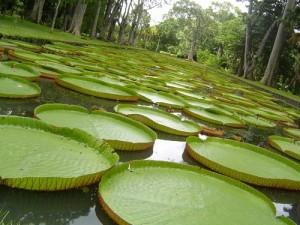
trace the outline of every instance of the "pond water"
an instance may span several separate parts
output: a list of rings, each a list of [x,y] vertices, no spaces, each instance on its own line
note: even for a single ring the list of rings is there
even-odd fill
[[[52,225],[97,225],[101,224],[106,225],[115,224],[104,211],[98,202],[97,191],[97,184],[86,188],[77,190],[54,192],[34,192],[8,188],[0,185],[0,210],[8,211],[5,221],[21,222],[19,224]],[[55,83],[42,80],[37,82],[42,89],[42,94],[38,98],[26,99],[10,99],[0,98],[0,114],[5,115],[17,115],[21,116],[32,117],[34,108],[45,103],[62,103],[80,105],[90,109],[94,106],[105,108],[108,111],[113,111],[113,107],[119,103],[117,101],[107,100],[94,97],[74,92],[56,85]],[[160,160],[200,166],[204,167],[194,160],[184,151],[186,138],[161,132],[157,132],[158,138],[153,148],[142,151],[133,152],[121,151],[117,151],[120,157],[120,162],[124,162],[137,159]],[[297,224],[300,224],[300,192],[275,189],[252,186],[270,198],[275,205],[277,210],[277,216],[282,215],[291,219]],[[220,128],[225,129],[225,137],[229,138],[235,135],[243,137],[244,141],[267,149],[271,151],[276,151],[265,145],[268,136],[273,134],[282,135],[282,127],[278,126],[273,129],[261,129],[251,126],[244,129],[236,129],[221,127]],[[183,114],[179,110],[173,113],[188,119],[193,120],[201,124],[210,125],[217,128],[217,126],[195,119]],[[143,105],[149,105],[149,103],[140,101],[136,104]],[[300,121],[296,121],[299,125]]]

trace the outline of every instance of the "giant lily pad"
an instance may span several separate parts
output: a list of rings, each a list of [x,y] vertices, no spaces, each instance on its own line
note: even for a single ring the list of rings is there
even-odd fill
[[[83,71],[79,70],[69,66],[64,65],[59,63],[48,61],[36,61],[34,62],[41,66],[45,68],[50,69],[56,72],[60,73],[64,73],[78,75],[82,75]]]
[[[153,161],[134,161],[122,164],[115,167],[103,176],[99,185],[99,199],[106,212],[119,224],[133,224],[137,225],[148,224],[171,224],[178,225],[187,224],[192,225],[207,224],[212,225],[229,224],[234,225],[238,224],[249,225],[283,225],[294,224],[291,220],[281,217],[275,218],[276,211],[272,202],[261,193],[247,185],[227,177],[197,167],[167,162]]]
[[[254,113],[254,114],[273,121],[283,121],[287,122],[294,123],[293,119],[292,119],[285,113],[278,111],[277,112],[273,110],[265,108],[266,107],[260,107],[258,108],[249,108],[249,111]]]
[[[247,124],[256,126],[266,128],[272,128],[276,127],[276,124],[270,121],[264,119],[257,116],[246,115],[236,114],[235,116],[243,121]]]
[[[186,149],[189,154],[198,161],[210,168],[216,171],[248,183],[271,187],[300,190],[300,165],[277,154],[247,143],[243,143],[235,141],[217,138],[208,137],[205,141],[195,137],[188,137]]]
[[[283,133],[284,133],[289,136],[295,139],[300,140],[300,129],[292,128],[285,128],[283,129]]]
[[[148,88],[138,88],[137,86],[129,85],[128,86],[128,87],[133,89],[134,90],[138,93],[140,99],[145,101],[148,102],[153,103],[164,106],[175,108],[183,108],[183,107],[188,104],[182,99],[177,96],[174,95],[166,92],[160,91],[156,91],[152,89]]]
[[[72,130],[68,128],[54,128],[40,121],[29,118],[17,117],[9,116],[11,117],[1,117],[0,122],[0,141],[1,145],[0,156],[0,183],[8,186],[31,190],[41,190],[50,191],[70,189],[89,185],[98,181],[105,170],[109,169],[117,162],[119,157],[107,143],[96,139],[84,132],[79,130]]]
[[[0,74],[4,74],[14,76],[20,77],[29,80],[33,80],[40,76],[40,72],[27,65],[15,62],[3,62],[5,63],[0,63]]]
[[[8,55],[9,53],[9,56],[14,58],[15,60],[20,61],[29,61],[33,62],[34,61],[43,59],[43,57],[39,54],[33,52],[22,50],[9,50]]]
[[[243,128],[245,125],[241,120],[230,115],[227,115],[221,112],[220,109],[212,107],[206,108],[187,107],[183,109],[184,112],[197,118],[213,123],[226,126],[239,128]]]
[[[296,159],[300,160],[300,141],[295,141],[294,139],[283,137],[273,135],[269,137],[269,142],[271,146],[280,151]]]
[[[152,147],[156,138],[156,133],[146,126],[140,123],[126,117],[112,113],[100,111],[94,111],[93,113],[89,113],[87,109],[79,106],[59,104],[47,104],[39,106],[35,110],[35,116],[52,125],[62,127],[77,128],[83,130],[97,138],[106,140],[113,148],[121,150],[140,150]]]
[[[56,82],[60,85],[71,89],[82,93],[98,97],[117,100],[126,101],[137,101],[138,97],[136,93],[125,87],[119,86],[120,85],[111,84],[95,79],[86,77],[82,77],[69,75],[60,75],[56,80]]]
[[[36,84],[28,81],[24,79],[16,77],[12,77],[8,75],[1,75],[0,73],[0,97],[17,98],[26,98],[35,97],[40,95],[41,91],[40,87]]]
[[[123,104],[119,104],[114,108],[116,112],[123,114],[131,118],[141,122],[150,127],[154,129],[173,134],[185,136],[196,135],[200,132],[200,126],[193,122],[187,121],[183,121],[178,117],[172,114],[157,109],[141,106],[127,105]]]

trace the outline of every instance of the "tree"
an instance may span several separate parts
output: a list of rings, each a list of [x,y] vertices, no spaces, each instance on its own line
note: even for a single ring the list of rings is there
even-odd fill
[[[189,47],[187,56],[188,60],[193,61],[194,61],[194,58],[197,46],[197,42],[200,31],[202,27],[203,13],[201,6],[196,3],[189,0],[181,0],[177,2],[176,2],[173,7],[169,13],[169,16],[174,16],[178,21],[180,23],[185,27],[186,27],[189,32]]]
[[[75,35],[79,36],[80,34],[81,27],[85,12],[87,7],[87,3],[83,0],[78,0],[74,12],[71,23],[69,30],[67,32],[71,33]]]
[[[90,36],[91,38],[95,38],[96,34],[96,30],[99,18],[99,15],[100,13],[102,0],[98,0],[97,7],[94,20],[92,30]]]
[[[45,0],[35,0],[33,8],[31,13],[30,16],[31,21],[35,22],[39,24],[41,21]]]
[[[118,43],[123,44],[124,44],[125,38],[125,31],[126,27],[128,24],[128,18],[130,10],[131,9],[133,0],[129,0],[129,3],[128,0],[125,0],[125,9],[123,14],[122,17],[120,25],[119,33],[118,38]]]
[[[295,4],[295,0],[288,0],[285,7],[282,18],[282,20],[279,26],[274,44],[272,50],[271,54],[269,58],[268,64],[263,77],[260,82],[269,86],[274,86],[277,80],[277,68],[278,70],[280,56],[286,40],[286,34],[287,20],[286,22],[287,15],[292,8],[293,8]]]
[[[52,32],[55,26],[56,20],[58,13],[59,8],[61,3],[61,0],[58,0],[56,4],[55,11],[52,22],[51,26],[51,30]]]

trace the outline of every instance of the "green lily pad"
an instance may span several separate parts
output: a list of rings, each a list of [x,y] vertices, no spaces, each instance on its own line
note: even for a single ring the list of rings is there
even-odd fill
[[[247,124],[256,126],[266,128],[272,128],[276,127],[276,124],[268,120],[266,120],[257,116],[246,115],[236,114],[235,116],[243,121]]]
[[[137,225],[148,224],[168,224],[181,225],[185,224],[194,225],[204,224],[215,225],[226,224],[261,225],[275,225],[294,224],[290,219],[280,217],[275,218],[276,209],[270,200],[261,193],[247,185],[225,176],[192,166],[185,165],[167,162],[153,161],[133,161],[128,163],[124,163],[115,167],[103,176],[99,185],[99,199],[105,211],[119,224],[133,224]]]
[[[1,75],[0,73],[0,97],[15,98],[28,98],[35,97],[40,95],[41,91],[40,87],[36,84],[28,81],[24,79],[16,77],[12,77],[8,75]]]
[[[38,107],[34,110],[35,116],[49,124],[60,127],[77,128],[83,130],[97,138],[106,140],[113,148],[121,150],[141,150],[152,147],[157,137],[156,133],[146,126],[138,122],[123,116],[112,113],[100,111],[94,111],[90,114],[87,109],[79,106],[59,104],[46,104]]]
[[[40,55],[40,54],[28,51],[22,50],[9,50],[8,54],[14,58],[15,60],[20,61],[29,61],[31,62],[43,59],[45,58]]]
[[[41,47],[37,45],[26,42],[21,41],[17,40],[6,39],[4,40],[10,43],[18,46],[22,48],[28,49],[29,50],[33,50],[37,51],[40,50]]]
[[[113,84],[110,84],[106,82],[99,80],[91,78],[68,75],[62,75],[56,78],[56,82],[60,85],[79,92],[97,97],[111,99],[125,101],[137,101],[138,97],[136,93],[128,88]]]
[[[119,157],[107,143],[96,139],[84,132],[79,130],[72,130],[68,128],[55,128],[35,119],[20,117],[9,116],[5,117],[3,115],[0,119],[0,141],[2,147],[0,151],[0,184],[24,189],[33,190],[52,191],[83,187],[99,181],[103,172],[111,167],[118,161]]]
[[[283,133],[295,139],[300,140],[300,129],[292,128],[284,128],[283,131]]]
[[[118,113],[123,114],[133,119],[143,123],[148,126],[154,129],[162,131],[168,133],[184,136],[197,135],[200,131],[200,126],[193,122],[187,121],[183,121],[178,117],[172,114],[165,112],[161,110],[142,106],[119,104],[113,109]]]
[[[30,67],[40,72],[41,75],[39,76],[44,77],[51,78],[53,79],[60,75],[60,73],[55,72],[55,71],[44,68],[35,64],[31,65],[33,64],[28,64]]]
[[[233,101],[235,103],[233,104],[241,105],[247,107],[258,107],[259,105],[251,100],[234,94],[227,93],[222,95],[224,96],[224,97],[228,99]]]
[[[300,165],[277,154],[247,143],[243,143],[235,141],[217,138],[212,138],[210,137],[205,140],[201,140],[200,138],[192,137],[188,137],[186,149],[189,154],[198,161],[215,171],[245,182],[257,185],[270,187],[290,189],[295,190],[300,190]]]
[[[202,100],[208,98],[207,96],[197,93],[193,93],[188,91],[180,90],[176,90],[176,93],[180,94],[183,98],[184,97],[195,99]]]
[[[54,71],[60,73],[64,73],[76,75],[82,75],[83,73],[83,71],[76,69],[72,67],[68,66],[58,63],[50,61],[43,61],[37,60],[39,61],[35,61],[35,63],[43,67]]]
[[[280,151],[296,159],[300,160],[300,141],[295,141],[294,139],[283,137],[273,135],[269,137],[269,142],[271,146]]]
[[[197,118],[213,123],[226,126],[240,128],[244,128],[245,126],[244,121],[243,123],[240,119],[233,117],[235,116],[228,115],[221,112],[220,109],[212,107],[206,108],[187,107],[182,110],[186,113]]]
[[[290,118],[286,113],[265,108],[266,107],[260,107],[258,108],[248,108],[250,109],[248,110],[256,115],[260,116],[266,119],[268,119],[274,121],[283,121],[287,122],[294,123],[293,119]]]
[[[6,62],[0,63],[0,74],[4,74],[8,75],[15,76],[29,80],[33,80],[40,76],[40,72],[27,65],[22,64],[17,62],[14,62],[10,61],[12,62]]]
[[[172,94],[165,92],[160,91],[156,91],[152,89],[148,88],[140,88],[134,85],[128,85],[127,87],[132,89],[138,93],[140,99],[145,101],[148,102],[153,103],[164,106],[168,107],[177,108],[183,108],[183,107],[188,104],[182,99]]]

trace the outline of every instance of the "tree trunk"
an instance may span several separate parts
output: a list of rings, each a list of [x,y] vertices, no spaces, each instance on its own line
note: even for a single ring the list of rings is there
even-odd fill
[[[144,1],[143,0],[139,0],[138,3],[138,4],[135,10],[134,17],[132,23],[132,24],[129,35],[129,39],[128,41],[129,45],[133,45],[134,41],[134,37],[138,36],[137,35],[136,30],[139,23],[138,24],[138,20],[139,16],[141,19],[141,13],[142,15]]]
[[[98,0],[98,2],[95,16],[92,29],[90,36],[91,38],[95,38],[96,34],[96,30],[98,22],[100,12],[101,8],[101,4],[102,0]]]
[[[105,39],[105,35],[110,24],[109,22],[111,14],[112,9],[114,1],[115,0],[108,0],[107,3],[105,12],[104,17],[102,24],[100,28],[100,33],[99,35],[101,39]]]
[[[144,9],[144,3],[142,0],[142,3],[139,8],[138,13],[138,15],[135,28],[133,33],[132,40],[132,45],[135,46],[137,45],[137,40],[139,35],[138,34],[138,29],[140,28],[140,24],[142,17]]]
[[[78,0],[78,2],[75,9],[71,24],[69,30],[67,32],[71,33],[77,36],[81,35],[80,34],[81,27],[85,12],[87,7],[87,3],[82,3],[82,0]]]
[[[223,55],[223,44],[222,43],[220,44],[219,45],[217,53],[217,58],[220,59]]]
[[[269,86],[273,86],[276,84],[277,78],[277,70],[279,65],[279,61],[284,44],[286,36],[286,24],[285,20],[289,10],[293,8],[295,3],[295,0],[288,0],[286,4],[282,18],[282,20],[279,26],[275,40],[270,57],[269,58],[268,64],[263,77],[260,82],[264,84]]]
[[[244,61],[244,75],[243,77],[247,79],[251,79],[252,81],[252,74],[247,74],[247,72],[250,62],[251,57],[252,39],[252,22],[251,20],[253,8],[253,0],[249,0],[249,5],[247,18],[246,23],[246,38],[245,42]]]
[[[32,11],[30,15],[30,18],[32,22],[35,22],[39,24],[41,21],[42,16],[43,8],[45,1],[46,0],[35,0],[35,1]]]
[[[121,11],[122,5],[122,1],[120,0],[118,0],[115,4],[110,17],[108,21],[108,29],[109,27],[107,38],[106,36],[106,40],[111,41],[112,41],[116,23],[119,19]]]
[[[194,61],[194,57],[193,59],[195,53],[196,41],[196,31],[194,30],[193,29],[192,40],[190,48],[188,55],[188,60],[190,61]]]
[[[67,3],[64,8],[63,17],[63,23],[61,29],[62,31],[66,31],[68,26],[68,22],[70,17],[70,14],[72,10],[73,6],[68,3]]]
[[[240,77],[242,77],[244,72],[243,68],[244,66],[244,54],[243,54],[240,60],[239,66],[237,71],[237,75]]]
[[[123,15],[122,20],[120,26],[118,39],[118,43],[123,44],[124,44],[125,35],[125,31],[127,24],[129,14],[132,3],[133,0],[130,0],[129,6],[127,8],[127,0],[125,4],[126,4],[125,11]]]
[[[245,70],[246,77],[253,77],[253,73],[255,68],[256,68],[258,61],[258,60],[262,53],[262,51],[270,35],[275,27],[276,27],[278,20],[277,20],[275,21],[274,21],[265,34],[260,44],[259,45],[257,52],[254,56],[251,65],[249,61],[249,64],[247,70],[246,72]]]
[[[156,46],[156,52],[158,52],[160,43],[160,35]]]
[[[58,13],[59,8],[61,3],[61,0],[58,0],[57,4],[56,5],[54,16],[52,21],[51,30],[52,31],[53,31],[55,26],[56,20]]]
[[[188,60],[190,61],[194,61],[194,57],[196,49],[197,39],[198,34],[200,27],[200,18],[197,18],[197,22],[196,20],[197,25],[196,26],[193,30],[192,35],[192,39],[190,49],[188,55]]]

